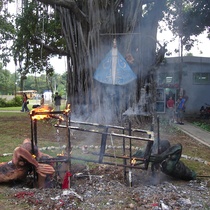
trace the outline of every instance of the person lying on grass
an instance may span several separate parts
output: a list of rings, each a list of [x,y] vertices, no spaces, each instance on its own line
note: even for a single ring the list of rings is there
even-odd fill
[[[34,158],[39,158],[46,157],[50,158],[50,156],[39,151],[39,150],[35,145],[34,148],[34,152],[35,154],[32,153],[32,149],[31,140],[29,139],[25,139],[22,144],[22,145],[14,149],[13,156],[11,161],[7,162],[0,163],[0,183],[7,183],[13,181],[24,180],[27,176],[28,174],[32,172],[34,167],[35,170],[38,175],[38,186],[39,188],[44,187],[44,181],[46,176],[54,174],[55,170],[52,166],[48,164],[38,163],[36,159]]]

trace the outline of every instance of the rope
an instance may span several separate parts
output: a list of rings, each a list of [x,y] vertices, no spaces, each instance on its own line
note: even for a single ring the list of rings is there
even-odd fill
[[[42,63],[43,62],[43,58],[42,60],[43,56],[43,44],[44,38],[43,36],[43,41],[41,43],[41,50],[40,55]],[[43,12],[42,25],[42,36],[44,33],[44,28],[45,30],[44,25],[44,9],[43,7]]]

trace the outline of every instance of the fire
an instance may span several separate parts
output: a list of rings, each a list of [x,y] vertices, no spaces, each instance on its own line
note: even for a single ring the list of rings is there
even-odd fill
[[[136,163],[136,159],[134,157],[131,161],[131,165],[133,165],[133,167]]]
[[[48,119],[52,117],[51,114],[48,113],[53,111],[53,108],[47,105],[43,105],[45,106],[41,106],[31,110],[30,112],[30,116],[31,115],[33,120],[36,120],[34,119],[39,120]],[[35,114],[37,113],[44,113],[42,114]]]
[[[54,111],[53,108],[47,105],[43,105],[45,106],[41,106],[31,110],[30,115],[31,116],[33,120],[40,120],[54,118],[59,120],[59,122],[64,121],[64,117],[60,115],[56,114],[58,113],[54,114],[53,111]],[[61,114],[66,115],[70,112],[70,104],[68,104],[65,110],[61,112]]]
[[[70,104],[67,104],[67,106],[65,110],[64,109],[64,114],[68,114],[69,113],[71,109],[70,108]]]
[[[62,153],[56,155],[59,157],[64,156],[65,155],[63,151],[62,152]]]

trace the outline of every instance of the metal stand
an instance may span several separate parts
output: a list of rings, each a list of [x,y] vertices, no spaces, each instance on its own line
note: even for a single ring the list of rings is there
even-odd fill
[[[52,161],[56,163],[56,166],[58,162],[63,162],[68,163],[68,171],[72,170],[71,169],[71,156],[70,158],[71,153],[71,149],[70,132],[70,127],[69,129],[70,121],[70,113],[65,111],[59,111],[53,112],[55,111],[49,111],[37,112],[34,110],[32,110],[31,114],[30,112],[31,124],[31,140],[32,150],[32,154],[35,155],[35,148],[33,147],[37,146],[38,142],[37,133],[37,122],[38,118],[37,116],[48,116],[45,118],[54,118],[58,119],[57,115],[62,115],[66,123],[66,135],[67,143],[66,141],[67,149],[67,157],[61,158],[55,158],[43,161],[45,162],[43,163],[51,163]],[[34,175],[34,184],[36,183],[37,179],[37,174],[35,170],[36,169],[33,169]],[[70,177],[69,179],[69,189],[70,187]],[[38,160],[38,162],[43,162]],[[45,119],[44,117],[42,118]],[[37,160],[37,157],[36,158]]]
[[[49,162],[63,162],[68,163],[68,170],[70,173],[71,167],[71,159],[78,160],[88,162],[95,162],[93,163],[112,165],[122,167],[124,168],[124,180],[127,181],[127,172],[129,176],[129,185],[132,186],[132,169],[141,169],[148,170],[149,159],[151,152],[151,148],[154,142],[154,135],[153,131],[144,130],[140,129],[136,129],[132,128],[130,120],[128,128],[123,126],[105,125],[95,123],[74,121],[71,120],[69,112],[62,111],[58,112],[36,112],[32,111],[31,116],[31,139],[33,154],[34,152],[34,146],[32,145],[37,145],[37,120],[36,116],[41,115],[46,115],[50,117],[54,117],[56,115],[63,115],[65,118],[66,125],[56,124],[55,127],[66,129],[67,147],[67,152],[66,156],[53,158],[45,161],[45,163]],[[101,141],[99,153],[94,152],[90,155],[98,156],[98,160],[84,158],[80,156],[74,156],[71,154],[72,144],[70,136],[71,129],[83,132],[93,133],[101,135]],[[111,154],[106,152],[107,146],[107,139],[108,137],[120,139],[122,140],[122,155]],[[133,156],[132,146],[134,141],[141,141],[146,142],[146,149],[142,157],[137,157],[139,158]],[[106,161],[104,158],[106,157],[113,158],[113,161]],[[139,134],[141,135],[133,135],[133,133]],[[147,137],[142,137],[144,133]],[[69,179],[69,188],[70,186],[70,177]],[[90,128],[86,129],[88,125]],[[127,131],[128,135],[125,135]],[[116,131],[118,132],[113,132],[113,130]]]

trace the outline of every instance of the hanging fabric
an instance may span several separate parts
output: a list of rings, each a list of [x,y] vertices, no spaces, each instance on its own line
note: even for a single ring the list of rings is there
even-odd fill
[[[99,65],[95,72],[94,77],[94,79],[102,83],[116,85],[123,85],[127,84],[131,82],[137,78],[136,74],[134,73],[124,58],[120,53],[117,48],[116,40],[114,39],[112,48]]]

